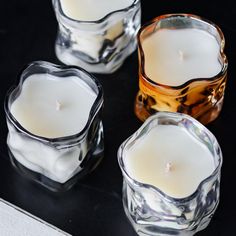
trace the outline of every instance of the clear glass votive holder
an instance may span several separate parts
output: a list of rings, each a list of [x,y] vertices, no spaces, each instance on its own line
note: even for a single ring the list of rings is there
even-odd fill
[[[163,112],[159,112],[147,119],[143,125],[131,136],[127,140],[123,142],[118,151],[118,160],[123,176],[123,204],[126,215],[133,226],[138,235],[167,236],[175,235],[186,236],[191,236],[207,227],[219,203],[220,187],[220,177],[222,162],[222,155],[220,147],[215,137],[209,130],[196,120],[188,115],[180,113]],[[135,145],[143,138],[154,128],[159,125],[170,125],[182,127],[190,134],[202,143],[211,152],[215,167],[213,173],[202,181],[194,192],[189,196],[182,198],[175,198],[168,195],[155,186],[139,182],[131,176],[127,171],[127,167],[124,160],[125,153]]]
[[[7,141],[10,159],[12,164],[17,170],[21,174],[35,181],[53,191],[65,191],[69,189],[82,177],[96,168],[103,156],[104,148],[103,127],[101,118],[103,105],[103,90],[101,85],[96,78],[81,68],[66,66],[60,66],[42,61],[35,61],[30,64],[24,69],[20,75],[18,85],[13,86],[8,92],[6,96],[4,105],[9,133],[8,134]],[[33,74],[48,74],[65,79],[72,76],[85,84],[97,96],[90,110],[86,125],[80,132],[73,135],[63,137],[53,138],[42,137],[34,134],[25,129],[16,119],[11,112],[11,106],[21,93],[24,81]]]
[[[136,97],[135,104],[135,113],[138,118],[143,121],[153,114],[159,111],[179,112],[187,114],[195,118],[205,125],[217,118],[222,108],[227,77],[227,71],[228,63],[227,58],[224,52],[225,41],[224,36],[220,28],[213,23],[198,16],[190,14],[167,14],[155,18],[150,22],[146,24],[139,30],[138,37],[139,67],[139,91]],[[178,86],[170,86],[158,83],[154,81],[145,74],[145,54],[142,45],[144,40],[156,32],[163,29],[167,29],[171,30],[180,29],[199,29],[205,31],[214,37],[217,41],[220,47],[220,51],[218,60],[222,66],[221,71],[213,77],[209,78],[194,78]]]
[[[70,18],[63,11],[61,5],[60,0],[52,0],[53,5],[59,26],[55,47],[56,54],[59,60],[68,65],[73,65],[80,66],[90,72],[99,73],[112,73],[118,69],[122,65],[124,61],[132,52],[136,50],[137,44],[136,36],[141,24],[141,7],[140,0],[134,0],[132,4],[128,7],[117,11],[111,12],[102,18],[95,21],[81,21]]]

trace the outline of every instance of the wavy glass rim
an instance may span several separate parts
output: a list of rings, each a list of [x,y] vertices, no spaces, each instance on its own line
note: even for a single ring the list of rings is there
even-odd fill
[[[217,140],[213,133],[209,131],[206,127],[196,120],[187,114],[171,112],[159,112],[154,115],[150,116],[136,132],[134,133],[121,144],[118,150],[117,157],[118,155],[118,162],[121,170],[125,178],[133,185],[137,187],[142,187],[144,188],[154,190],[152,191],[157,192],[165,198],[170,200],[171,201],[180,203],[187,202],[188,202],[195,198],[201,190],[204,184],[210,181],[217,176],[220,172],[223,161],[223,159],[221,149]],[[124,155],[123,154],[126,147],[131,142],[139,136],[143,131],[148,126],[155,120],[162,117],[170,118],[177,118],[181,120],[186,119],[190,121],[197,127],[204,130],[204,131],[217,146],[218,149],[219,147],[219,163],[215,168],[211,175],[210,175],[201,181],[194,192],[186,197],[180,198],[173,197],[165,193],[160,189],[154,185],[140,182],[132,177],[130,175],[127,171],[123,160]]]
[[[57,4],[59,13],[64,17],[69,20],[73,22],[81,23],[82,24],[97,24],[101,23],[105,21],[113,15],[118,13],[125,12],[126,12],[135,7],[140,1],[141,0],[133,0],[133,3],[127,7],[126,8],[122,8],[111,12],[107,14],[103,17],[98,19],[99,20],[94,20],[90,21],[86,20],[80,20],[74,19],[65,14],[62,8],[60,0],[51,0],[53,1],[53,5]]]
[[[16,129],[30,137],[45,143],[52,143],[55,145],[65,141],[76,140],[83,138],[98,112],[102,108],[104,99],[103,98],[103,89],[100,83],[95,77],[85,70],[79,67],[73,66],[63,66],[44,61],[35,61],[28,64],[23,68],[18,77],[17,84],[13,85],[8,91],[5,97],[4,104],[4,108],[7,118],[9,119]],[[96,98],[90,110],[87,122],[84,127],[81,131],[73,135],[65,136],[54,138],[49,138],[33,134],[23,127],[17,120],[13,115],[10,110],[10,105],[11,107],[10,101],[12,94],[17,91],[20,92],[25,79],[24,76],[31,67],[37,67],[43,69],[47,69],[51,71],[40,72],[43,73],[48,74],[56,76],[57,73],[62,73],[69,72],[79,75],[77,72],[82,73],[89,77],[96,87],[98,92],[96,95]],[[82,80],[85,83],[91,88],[91,86],[78,76],[78,79]],[[36,72],[32,74],[37,74]]]
[[[174,13],[172,14],[165,14],[157,17],[153,19],[149,22],[145,24],[140,28],[138,33],[137,35],[138,47],[140,55],[140,71],[144,79],[150,84],[155,87],[160,86],[160,87],[164,87],[176,90],[182,89],[195,82],[202,81],[210,81],[208,82],[220,80],[222,76],[226,73],[228,66],[228,61],[226,56],[224,52],[225,44],[225,39],[224,35],[219,26],[209,20],[206,19],[197,15],[190,14],[184,13]],[[167,85],[156,82],[152,80],[146,75],[145,70],[145,56],[141,40],[142,34],[146,29],[148,27],[155,24],[159,21],[169,18],[178,18],[180,17],[187,18],[195,20],[203,23],[215,28],[219,35],[221,40],[220,47],[220,54],[223,64],[222,62],[222,67],[220,72],[214,76],[213,77],[199,78],[195,78],[191,79],[184,83],[180,85],[175,86]]]

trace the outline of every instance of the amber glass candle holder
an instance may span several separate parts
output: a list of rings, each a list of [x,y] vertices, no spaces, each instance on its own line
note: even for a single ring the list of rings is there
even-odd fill
[[[205,125],[217,118],[222,108],[227,75],[227,68],[228,64],[226,55],[224,53],[225,40],[222,32],[218,26],[198,16],[187,14],[169,14],[157,17],[142,27],[138,34],[139,69],[139,87],[140,89],[136,97],[135,106],[135,112],[138,118],[143,121],[156,112],[161,111],[178,112],[187,114],[195,118]],[[153,78],[149,78],[145,72],[145,54],[142,45],[144,40],[156,32],[163,29],[198,29],[203,30],[215,37],[220,48],[218,59],[221,66],[220,72],[211,78],[194,78],[178,86],[171,86],[155,82]]]

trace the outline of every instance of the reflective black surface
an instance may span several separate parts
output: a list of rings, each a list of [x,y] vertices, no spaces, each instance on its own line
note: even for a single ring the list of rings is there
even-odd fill
[[[111,75],[97,75],[104,88],[105,96],[105,104],[103,117],[105,133],[105,157],[97,169],[68,192],[61,194],[54,194],[20,176],[11,166],[6,147],[6,139],[7,131],[3,103],[6,92],[15,81],[18,74],[25,64],[35,60],[45,60],[55,63],[59,63],[55,56],[54,49],[57,28],[57,24],[50,0],[1,0],[0,27],[0,119],[0,197],[49,222],[73,235],[130,236],[136,235],[126,218],[123,210],[121,198],[122,178],[117,161],[117,150],[120,144],[138,128],[141,124],[135,116],[133,110],[134,99],[138,88],[138,75],[137,52],[128,58],[120,70]],[[146,22],[154,17],[162,14],[183,12],[196,14],[206,18],[219,25],[224,33],[226,40],[226,54],[229,60],[228,79],[223,109],[218,119],[207,126],[215,135],[221,146],[224,158],[222,171],[221,194],[220,204],[216,213],[207,229],[197,235],[202,236],[236,236],[235,224],[236,216],[236,208],[234,191],[236,176],[235,166],[236,140],[234,136],[236,132],[235,124],[236,120],[236,101],[235,84],[236,70],[234,64],[236,60],[236,25],[234,4],[226,1],[213,2],[199,1],[147,1],[143,0],[142,5],[143,14],[142,23]]]

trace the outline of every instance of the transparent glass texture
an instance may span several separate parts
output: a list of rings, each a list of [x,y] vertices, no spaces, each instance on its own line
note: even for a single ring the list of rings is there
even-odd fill
[[[126,215],[136,231],[139,235],[166,236],[176,235],[185,236],[191,236],[207,227],[219,203],[220,185],[220,174],[222,162],[222,155],[220,147],[216,139],[210,131],[197,121],[191,117],[185,114],[165,112],[159,112],[152,116],[143,124],[141,128],[125,141],[120,147],[118,151],[118,160],[123,176],[123,204]],[[185,198],[174,198],[167,195],[156,187],[148,184],[138,182],[129,175],[123,160],[125,151],[130,149],[134,145],[153,128],[159,125],[171,125],[169,124],[182,127],[206,146],[213,155],[215,166],[215,171],[207,178],[201,182],[195,192]]]
[[[139,67],[139,87],[140,89],[136,97],[135,104],[135,112],[138,118],[143,121],[158,111],[178,112],[187,114],[195,118],[205,125],[217,118],[222,108],[227,77],[227,70],[228,64],[224,49],[225,41],[224,36],[220,28],[211,22],[194,15],[186,14],[170,14],[160,16],[154,19],[149,23],[143,26],[138,33]],[[220,48],[219,60],[222,66],[221,72],[212,78],[194,78],[179,86],[170,86],[156,83],[145,74],[145,55],[142,46],[143,41],[152,34],[157,31],[163,29],[184,29],[187,28],[194,28],[203,30],[214,36],[219,44]]]
[[[5,99],[5,111],[7,119],[7,123],[9,131],[7,141],[10,159],[14,167],[22,174],[53,191],[64,191],[69,189],[76,183],[79,178],[92,171],[96,167],[103,157],[104,146],[103,141],[103,127],[101,119],[101,115],[103,104],[103,91],[99,82],[91,75],[82,69],[68,66],[62,67],[47,62],[37,61],[28,65],[22,72],[19,79],[19,84],[11,88],[8,92]],[[91,108],[89,116],[86,124],[82,131],[74,135],[52,139],[38,136],[31,133],[22,127],[11,113],[11,105],[17,98],[21,92],[22,86],[24,82],[30,75],[41,73],[50,74],[65,79],[70,76],[75,76],[80,80],[85,82],[97,96],[95,101]]]
[[[103,18],[96,21],[81,21],[72,19],[65,15],[63,11],[59,0],[52,0],[59,27],[55,46],[56,54],[59,60],[66,64],[80,66],[90,72],[99,73],[111,73],[117,70],[123,63],[126,58],[136,49],[137,45],[136,36],[141,24],[141,11],[140,0],[136,0],[128,7],[124,9],[115,11],[110,13]]]

